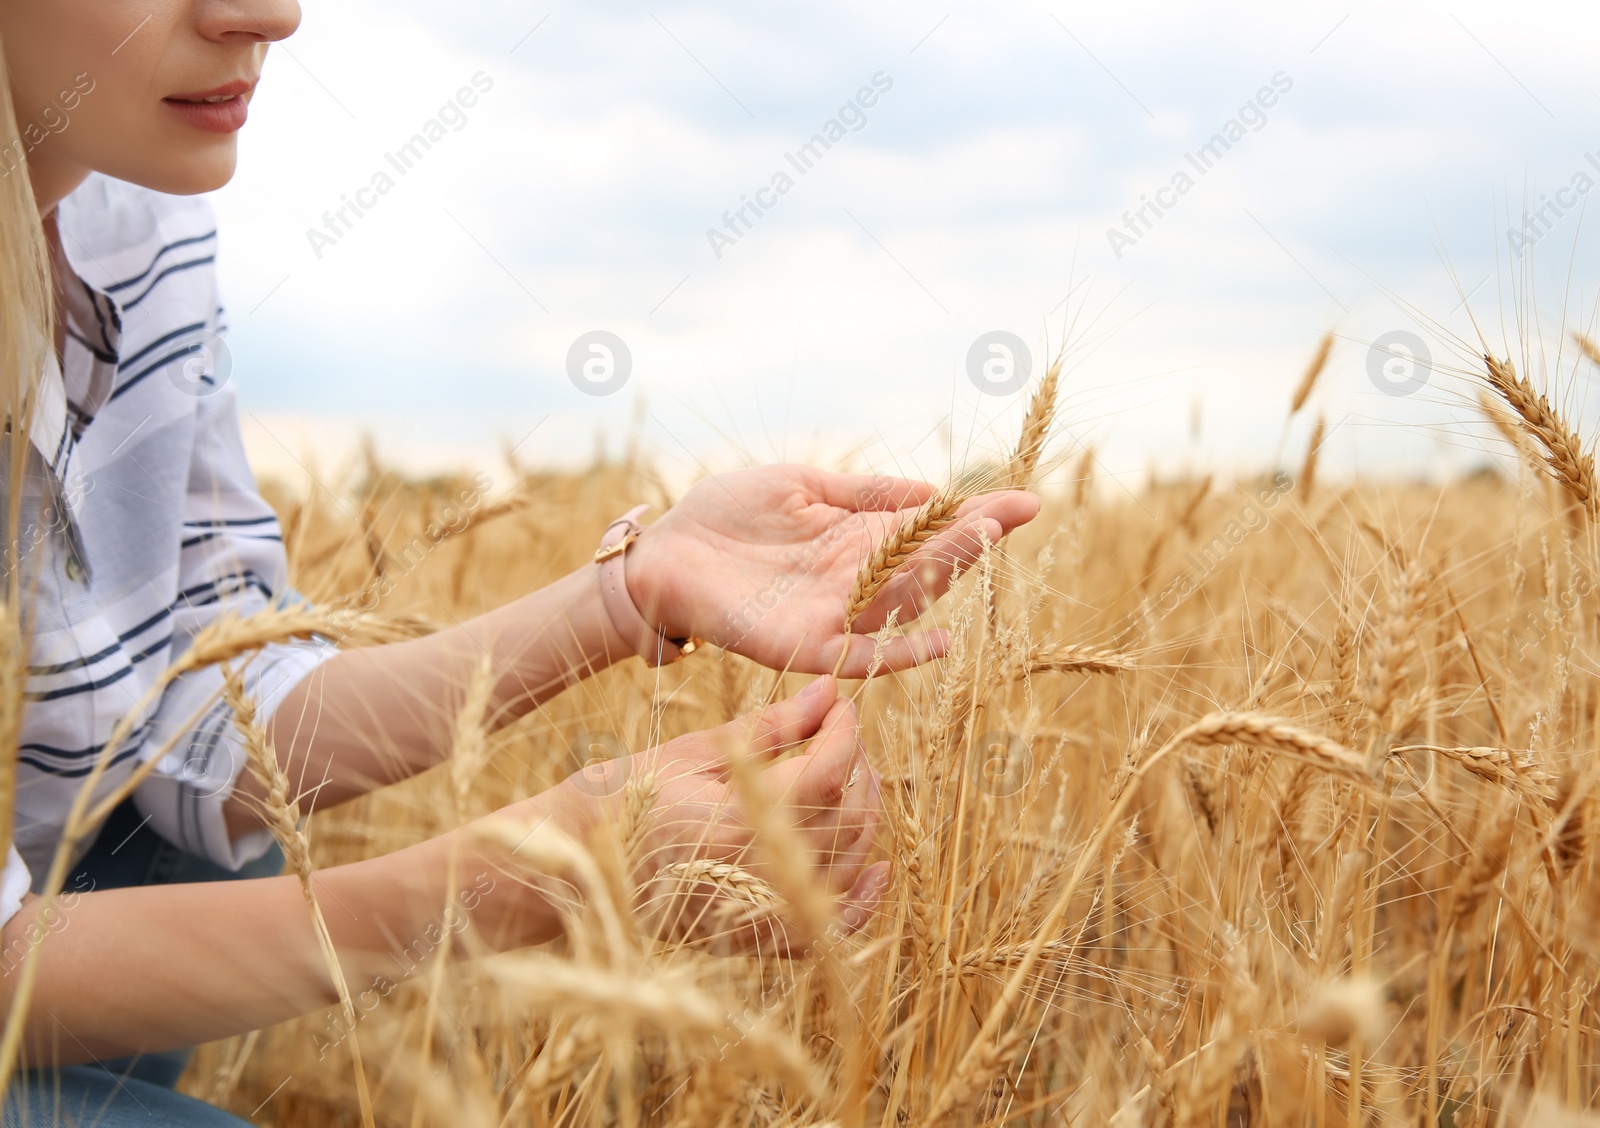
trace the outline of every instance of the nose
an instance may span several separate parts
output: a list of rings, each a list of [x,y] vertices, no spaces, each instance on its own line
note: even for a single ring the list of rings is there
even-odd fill
[[[297,29],[302,15],[298,0],[202,0],[197,6],[197,30],[206,38],[217,42],[246,40],[257,42],[273,42],[287,38]]]

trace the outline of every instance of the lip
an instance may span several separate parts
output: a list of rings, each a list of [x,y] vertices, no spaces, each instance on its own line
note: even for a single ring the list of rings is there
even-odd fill
[[[255,79],[238,79],[217,87],[195,92],[178,93],[167,96],[168,100],[195,100],[212,97],[249,94],[257,84]]]
[[[225,133],[235,132],[245,124],[248,112],[248,102],[256,84],[255,80],[240,79],[209,89],[166,96],[162,101],[167,108],[186,124],[206,132]],[[226,98],[226,101],[215,102],[200,101],[207,98]]]

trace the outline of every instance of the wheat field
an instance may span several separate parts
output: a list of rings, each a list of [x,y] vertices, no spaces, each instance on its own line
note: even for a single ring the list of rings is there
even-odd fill
[[[1290,469],[1232,480],[1196,474],[1134,488],[1106,481],[1092,450],[1069,437],[1052,378],[1035,393],[1016,442],[970,453],[942,498],[1001,482],[1035,481],[1046,503],[1039,518],[986,552],[931,615],[954,631],[950,656],[920,670],[854,682],[868,755],[885,782],[878,852],[894,866],[881,909],[859,934],[841,938],[796,894],[728,865],[662,879],[708,883],[807,934],[805,955],[727,954],[664,929],[623,861],[638,828],[614,826],[584,846],[596,879],[569,913],[569,936],[549,949],[465,959],[449,926],[399,945],[392,980],[349,1005],[200,1050],[182,1087],[262,1124],[509,1125],[1590,1125],[1600,1079],[1600,885],[1594,870],[1600,810],[1596,501],[1591,445],[1511,362],[1491,359],[1469,375],[1498,445],[1495,467],[1449,482],[1317,481],[1321,423]],[[609,516],[642,500],[666,507],[671,492],[638,457],[556,474],[510,463],[482,506],[435,543],[426,530],[471,482],[406,479],[370,457],[330,493],[272,484],[297,587],[320,606],[361,599],[393,635],[421,631],[489,609],[583,564]],[[616,754],[734,719],[804,684],[710,647],[660,671],[633,661],[600,674],[496,733],[463,723],[452,759],[424,776],[282,830],[310,847],[301,866],[325,866],[399,848],[551,785],[597,753]],[[1328,351],[1325,343],[1284,404],[1303,413]],[[648,782],[629,780],[629,817],[648,818]],[[506,874],[471,881],[515,891]]]

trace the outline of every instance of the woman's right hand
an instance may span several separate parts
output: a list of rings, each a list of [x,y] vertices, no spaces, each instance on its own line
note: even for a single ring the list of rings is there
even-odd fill
[[[715,942],[719,948],[788,951],[795,936],[791,921],[750,911],[762,896],[752,902],[750,877],[772,889],[793,892],[800,882],[841,899],[838,932],[854,931],[865,922],[887,883],[888,862],[867,865],[880,812],[879,782],[859,744],[855,706],[839,696],[836,679],[823,675],[797,695],[719,727],[685,735],[629,757],[589,766],[528,802],[570,836],[583,842],[605,821],[622,822],[625,809],[655,795],[631,850],[637,884],[646,894],[641,908],[657,929],[681,939]],[[751,776],[745,785],[761,788],[756,807],[766,807],[768,820],[787,825],[789,843],[759,841],[762,813],[746,803],[730,757],[744,755]],[[793,850],[795,836],[807,849]]]

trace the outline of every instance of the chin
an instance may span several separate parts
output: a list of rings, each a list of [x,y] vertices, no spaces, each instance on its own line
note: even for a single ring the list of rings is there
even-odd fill
[[[107,174],[153,190],[174,195],[193,195],[217,190],[229,182],[237,167],[237,145],[235,136],[227,136],[186,152],[162,152],[154,147],[133,167],[104,168]]]

